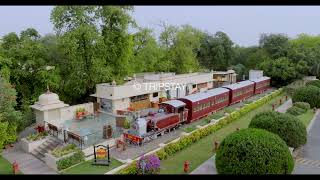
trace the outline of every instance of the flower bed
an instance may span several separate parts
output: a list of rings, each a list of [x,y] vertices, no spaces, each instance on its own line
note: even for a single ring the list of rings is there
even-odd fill
[[[281,88],[277,90],[266,96],[261,98],[258,100],[244,106],[240,109],[231,113],[227,116],[220,119],[217,123],[209,124],[205,127],[194,131],[189,135],[182,137],[177,141],[173,143],[170,143],[155,153],[159,158],[161,160],[165,159],[169,157],[196,142],[202,138],[207,136],[212,133],[215,132],[223,127],[228,124],[236,120],[251,111],[265,104],[282,93],[283,91]],[[120,174],[130,174],[136,172],[137,172],[136,167],[137,166],[131,165],[137,162],[134,162],[125,168],[119,171]]]
[[[26,139],[31,142],[33,141],[37,141],[42,139],[46,137],[47,135],[48,137],[48,133],[46,132],[40,132],[42,133],[32,134],[28,136],[27,137]]]
[[[61,170],[65,169],[74,165],[82,162],[86,160],[85,159],[84,153],[75,145],[73,144],[69,144],[63,147],[59,147],[50,152],[45,154],[45,161],[47,165],[53,169],[61,171],[59,170]]]
[[[69,144],[63,147],[58,147],[54,149],[51,153],[53,155],[58,158],[76,151],[78,149],[76,145],[74,144]]]

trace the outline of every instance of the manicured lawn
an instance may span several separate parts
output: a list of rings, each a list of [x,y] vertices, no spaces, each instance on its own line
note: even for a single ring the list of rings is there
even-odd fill
[[[121,165],[122,165],[122,163],[116,160],[111,158],[111,164],[108,166],[102,166],[92,165],[92,162],[93,160],[86,161],[78,165],[66,170],[61,173],[64,174],[104,174],[109,171]]]
[[[0,174],[13,174],[12,169],[10,162],[7,161],[7,160],[0,156]]]
[[[308,110],[307,112],[303,114],[298,116],[298,117],[305,125],[307,127],[312,119],[314,115],[315,114],[313,110]]]
[[[260,107],[255,110],[250,112],[241,118],[227,125],[223,128],[212,134],[200,140],[194,144],[187,148],[179,152],[165,160],[161,160],[161,167],[160,174],[184,174],[183,169],[183,165],[185,161],[190,161],[190,172],[192,171],[212,156],[214,153],[213,149],[214,141],[218,141],[220,142],[228,135],[234,131],[238,128],[247,128],[253,116],[263,111],[272,110],[272,104],[278,102],[280,98],[283,98],[283,95],[280,95],[266,104]]]

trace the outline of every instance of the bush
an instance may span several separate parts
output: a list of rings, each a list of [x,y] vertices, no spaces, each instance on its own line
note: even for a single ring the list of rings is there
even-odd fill
[[[305,109],[306,111],[310,109],[310,104],[305,102],[296,102],[292,104],[294,105],[292,106],[300,107],[298,108]]]
[[[319,88],[315,86],[310,85],[298,89],[294,92],[292,98],[293,102],[304,102],[309,103],[311,108],[316,107],[320,107],[320,88]]]
[[[143,156],[138,160],[136,164],[138,173],[141,174],[157,174],[160,170],[160,160],[156,155],[152,154],[151,155]],[[144,166],[146,167],[143,167]]]
[[[85,161],[85,157],[84,153],[80,150],[76,150],[78,151],[71,156],[66,158],[64,158],[62,159],[57,162],[57,167],[59,171],[65,169],[74,165],[82,162]]]
[[[306,112],[306,110],[295,106],[290,107],[288,110],[287,108],[287,113],[291,114],[292,115],[297,116],[302,114]]]
[[[305,144],[307,139],[307,134],[305,125],[297,118],[296,117],[289,114],[284,114],[277,112],[273,111],[270,111],[266,112],[260,113],[254,116],[249,125],[250,128],[258,128],[267,130],[280,136],[286,143],[289,147],[297,148]]]
[[[136,166],[136,161],[133,162],[128,166],[122,169],[117,173],[119,174],[127,174],[134,175],[138,174],[138,170]]]
[[[69,144],[63,147],[58,147],[54,149],[54,150],[50,153],[56,157],[61,157],[68,154],[76,151],[77,149],[78,151],[78,147],[74,144]]]
[[[290,174],[292,171],[294,166],[294,162],[290,152],[287,146],[283,140],[278,136],[270,132],[260,129],[251,128],[247,128],[233,133],[226,137],[222,142],[217,151],[216,156],[216,167],[219,174],[280,174]]]
[[[26,139],[29,141],[36,141],[44,138],[49,135],[48,134],[47,132],[40,132],[42,133],[32,134],[28,135]]]
[[[307,86],[311,86],[309,85],[314,86],[315,86],[319,88],[320,88],[320,80],[312,80],[314,81],[310,81],[306,83]]]

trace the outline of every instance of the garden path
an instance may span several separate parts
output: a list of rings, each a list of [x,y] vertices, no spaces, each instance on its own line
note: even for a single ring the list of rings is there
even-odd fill
[[[277,111],[281,113],[285,113],[287,110],[288,109],[292,106],[292,99],[289,99],[276,109],[276,111]]]
[[[19,169],[23,174],[57,174],[57,172],[50,168],[42,161],[38,159],[32,155],[28,153],[25,153],[20,147],[19,143],[15,143],[17,144],[14,144],[14,147],[4,150],[1,154],[3,158],[7,159],[11,164],[15,161],[18,163]]]
[[[294,170],[293,174],[320,174],[320,153],[319,155],[320,147],[320,114],[320,110],[318,110],[314,119],[310,122],[310,127],[308,127],[309,132],[308,133],[307,142],[301,149],[297,159],[296,160],[296,166]]]

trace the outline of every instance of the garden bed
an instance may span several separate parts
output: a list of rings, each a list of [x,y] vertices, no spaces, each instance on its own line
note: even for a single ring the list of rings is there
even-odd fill
[[[31,152],[46,141],[47,140],[47,136],[43,135],[31,135],[33,136],[29,136],[26,138],[22,138],[20,142],[21,144],[22,149],[26,152],[30,153]]]
[[[72,144],[69,144],[63,147],[59,147],[54,150],[50,152],[45,154],[45,163],[51,168],[57,171],[60,170],[62,170],[84,161],[84,154],[79,148]]]
[[[122,165],[124,163],[119,162],[118,160],[111,158],[111,162],[109,166],[102,166],[92,165],[93,160],[89,160],[69,168],[62,171],[61,170],[61,174],[104,174],[109,171],[113,169]]]

